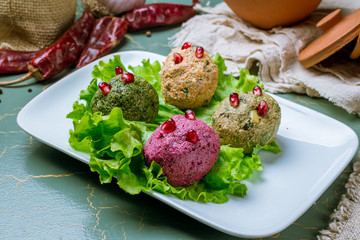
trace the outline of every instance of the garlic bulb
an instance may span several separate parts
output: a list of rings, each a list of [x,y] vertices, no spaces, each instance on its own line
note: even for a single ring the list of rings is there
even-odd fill
[[[97,18],[110,15],[114,16],[129,11],[133,9],[144,5],[145,4],[145,0],[82,0],[82,2],[84,9],[89,11]]]
[[[133,9],[141,6],[144,5],[145,1],[146,0],[99,0],[109,11],[111,13],[115,15],[121,14],[121,13],[129,11]]]

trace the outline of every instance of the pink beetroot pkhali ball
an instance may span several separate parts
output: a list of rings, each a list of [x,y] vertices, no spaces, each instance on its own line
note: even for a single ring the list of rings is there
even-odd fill
[[[149,139],[144,148],[145,160],[148,167],[153,160],[160,165],[169,183],[173,186],[188,186],[203,178],[207,174],[208,174],[216,162],[220,152],[220,139],[213,129],[200,119],[191,119],[181,115],[175,115],[158,127]]]

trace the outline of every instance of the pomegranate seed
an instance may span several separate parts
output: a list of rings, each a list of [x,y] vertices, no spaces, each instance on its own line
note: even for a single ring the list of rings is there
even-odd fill
[[[101,81],[98,85],[99,88],[104,95],[110,94],[108,93],[111,91],[111,87],[107,82]]]
[[[174,120],[171,118],[169,119],[163,123],[162,128],[161,126],[161,131],[162,129],[165,133],[169,133],[172,132],[176,129],[176,125]]]
[[[191,47],[192,46],[191,43],[187,42],[185,42],[182,46],[181,50],[182,49],[183,50]]]
[[[237,108],[239,105],[239,98],[238,93],[231,93],[229,99],[231,105],[235,108]]]
[[[196,50],[195,56],[198,58],[202,58],[204,54],[204,50],[203,47],[197,47]]]
[[[258,115],[261,116],[265,116],[268,111],[268,104],[265,102],[267,101],[261,100],[259,104],[257,109],[258,111]]]
[[[115,73],[116,75],[123,74],[123,70],[120,66],[116,66],[115,69]]]
[[[185,117],[188,119],[193,120],[197,117],[195,117],[195,112],[194,114],[193,110],[189,109],[185,111]]]
[[[198,135],[197,134],[195,130],[190,129],[187,134],[187,140],[192,143],[195,144],[199,141]]]
[[[179,53],[174,53],[173,55],[175,64],[177,64],[181,62],[182,62],[183,58]]]
[[[124,83],[131,83],[135,81],[134,75],[133,74],[129,72],[126,72],[122,74],[121,78]]]
[[[256,96],[262,96],[262,90],[259,86],[255,86],[253,89],[253,94]]]

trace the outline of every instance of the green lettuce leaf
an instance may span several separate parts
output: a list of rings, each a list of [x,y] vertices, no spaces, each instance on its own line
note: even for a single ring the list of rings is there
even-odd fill
[[[110,80],[116,76],[115,72],[115,68],[116,66],[120,66],[124,71],[128,71],[127,70],[121,61],[121,59],[119,55],[115,55],[113,59],[109,59],[108,62],[102,61],[99,62],[98,65],[95,65],[92,72],[92,76],[93,78],[97,78],[103,81],[107,81],[106,82]]]
[[[128,67],[134,74],[142,77],[152,84],[159,94],[159,114],[153,124],[134,121],[128,121],[124,119],[120,108],[114,108],[109,115],[103,116],[99,113],[91,113],[91,100],[98,88],[97,81],[108,81],[115,76],[115,67],[120,66],[127,72],[118,55],[113,58],[106,62],[100,61],[98,65],[93,67],[92,79],[87,89],[81,91],[79,100],[74,102],[72,111],[66,116],[73,120],[73,128],[70,132],[69,143],[74,150],[90,153],[90,169],[99,174],[100,183],[110,183],[115,177],[120,188],[131,194],[137,194],[143,191],[149,191],[153,190],[165,194],[172,194],[182,199],[203,202],[225,203],[229,200],[228,195],[242,197],[246,194],[247,188],[241,181],[248,179],[255,171],[262,171],[260,158],[256,153],[263,149],[277,153],[281,150],[275,141],[269,145],[256,147],[253,154],[244,155],[242,148],[232,148],[228,146],[221,146],[221,151],[218,159],[214,167],[203,179],[188,187],[174,187],[169,184],[160,167],[157,163],[153,162],[150,166],[146,166],[143,153],[143,147],[151,135],[160,124],[176,114],[185,114],[181,110],[174,106],[166,104],[161,93],[160,63],[156,61],[152,63],[148,60],[143,60],[141,65]],[[219,79],[217,89],[209,105],[195,109],[196,117],[203,120],[210,125],[212,115],[219,103],[233,92],[251,91],[255,85],[263,86],[255,76],[250,75],[248,70],[240,69],[240,79],[222,73],[226,70],[225,61],[218,53],[211,57],[219,69]]]

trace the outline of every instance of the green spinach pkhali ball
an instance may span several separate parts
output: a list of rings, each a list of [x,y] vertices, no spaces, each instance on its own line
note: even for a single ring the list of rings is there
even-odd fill
[[[225,144],[232,147],[243,148],[245,154],[251,153],[256,145],[264,146],[272,142],[275,138],[280,125],[281,113],[278,103],[269,95],[263,92],[257,88],[255,92],[238,93],[240,94],[234,93],[220,103],[218,107],[212,115],[212,126],[215,131],[220,137],[221,144]]]
[[[110,86],[108,92],[104,94],[101,88],[96,92],[91,101],[91,107],[93,112],[100,112],[104,115],[108,115],[114,107],[120,107],[126,120],[135,121],[152,122],[157,118],[159,107],[159,102],[158,93],[152,85],[144,79],[138,76],[130,75],[132,79],[131,81],[125,81],[122,76],[130,73],[124,73],[113,78],[108,84]]]

